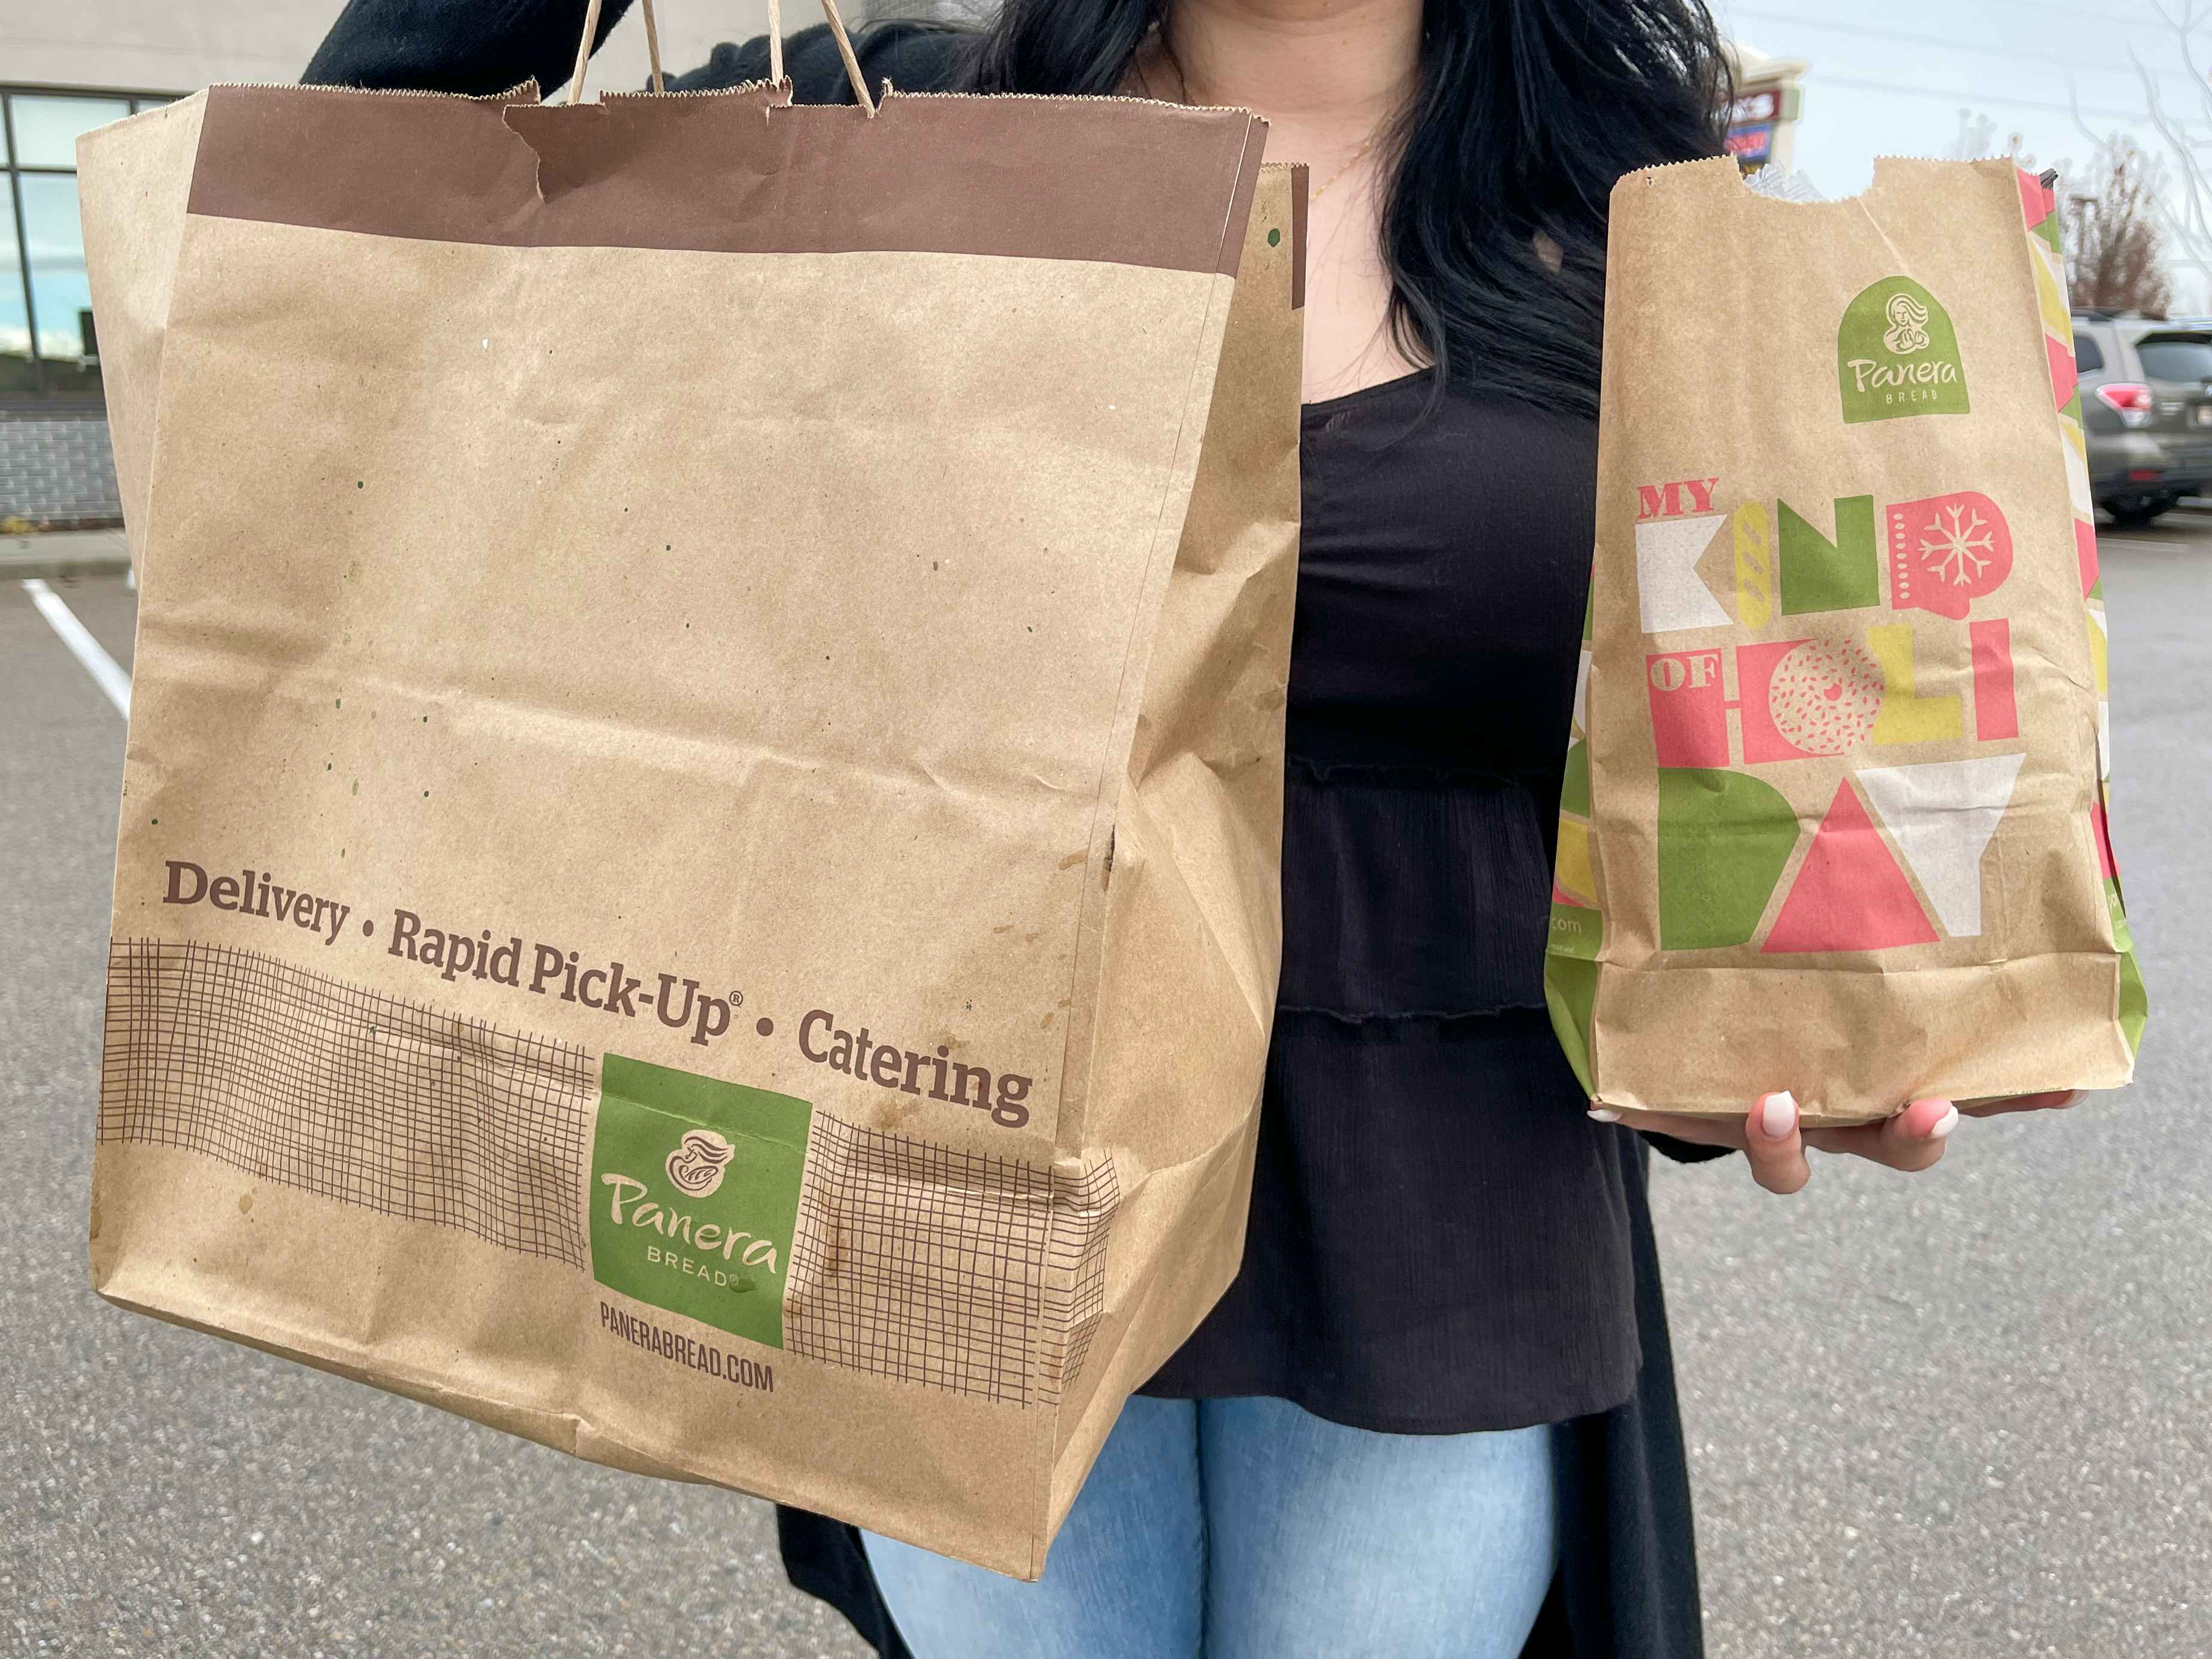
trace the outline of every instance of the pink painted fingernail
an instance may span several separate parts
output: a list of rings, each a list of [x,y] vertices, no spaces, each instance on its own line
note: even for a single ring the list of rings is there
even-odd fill
[[[1607,1108],[1591,1108],[1587,1115],[1592,1121],[1602,1123],[1615,1123],[1620,1121],[1621,1115],[1620,1112]]]
[[[1778,1139],[1788,1137],[1796,1127],[1798,1112],[1793,1092],[1784,1091],[1767,1095],[1760,1103],[1759,1115],[1761,1132],[1765,1138]]]

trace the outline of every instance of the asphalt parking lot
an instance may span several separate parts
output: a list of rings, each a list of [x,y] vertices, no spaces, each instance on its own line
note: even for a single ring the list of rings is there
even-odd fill
[[[2116,714],[2116,835],[2154,1009],[2137,1086],[2063,1114],[1965,1124],[1941,1169],[1915,1180],[1830,1164],[1796,1200],[1770,1199],[1729,1164],[1660,1172],[1657,1201],[1698,1495],[1711,1652],[1718,1659],[2199,1657],[2212,1650],[2212,1146],[2198,1124],[2208,1055],[2208,823],[2212,823],[2212,513],[2186,512],[2106,544]],[[0,593],[0,1162],[10,1194],[0,1325],[0,1648],[31,1655],[236,1656],[852,1656],[862,1651],[840,1622],[783,1583],[766,1506],[728,1493],[617,1474],[301,1367],[107,1309],[88,1289],[83,1244],[122,715],[19,582]],[[116,576],[51,584],[95,643],[128,671],[134,598]]]

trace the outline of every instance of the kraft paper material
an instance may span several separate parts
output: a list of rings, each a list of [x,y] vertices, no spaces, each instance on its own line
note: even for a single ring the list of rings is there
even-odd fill
[[[1296,552],[1303,170],[1259,165],[1264,128],[1248,114],[1089,100],[886,99],[882,112],[787,106],[777,88],[582,106],[226,87],[87,137],[81,172],[142,602],[117,872],[92,1228],[94,1282],[109,1300],[392,1390],[595,1461],[783,1499],[1030,1578],[1124,1399],[1188,1335],[1237,1268],[1279,958],[1282,738]]]
[[[1862,198],[1811,204],[1758,196],[1723,159],[1631,173],[1613,194],[1595,575],[1560,823],[1547,988],[1556,1030],[1594,1101],[1614,1107],[1738,1115],[1767,1090],[1792,1090],[1810,1124],[1877,1120],[1930,1094],[1962,1099],[2126,1084],[2146,1012],[2106,827],[2106,631],[2055,212],[2049,191],[2007,162],[1883,161]]]

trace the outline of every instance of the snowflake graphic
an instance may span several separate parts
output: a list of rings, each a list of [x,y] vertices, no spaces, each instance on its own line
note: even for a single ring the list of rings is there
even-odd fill
[[[1967,586],[1984,571],[1995,552],[1995,534],[1977,510],[1960,503],[1945,506],[1920,541],[1920,550],[1933,574],[1957,586]]]

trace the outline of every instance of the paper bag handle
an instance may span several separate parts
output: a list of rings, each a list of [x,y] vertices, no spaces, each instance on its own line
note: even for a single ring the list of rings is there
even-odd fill
[[[835,0],[820,0],[857,102],[872,119],[877,110]],[[580,102],[603,0],[588,0],[575,67],[568,93],[570,105]],[[768,34],[771,84],[785,85],[781,0],[768,0]],[[657,93],[665,92],[652,0],[639,0],[644,20],[650,62],[652,89]]]
[[[857,103],[872,119],[876,113],[876,105],[870,94],[847,29],[835,0],[819,0],[839,52]],[[768,36],[769,46],[771,82],[779,85],[785,83],[782,54],[782,33],[780,0],[768,0]]]
[[[575,66],[568,89],[568,102],[572,105],[580,104],[602,8],[602,0],[588,0]],[[651,0],[641,0],[647,34],[651,69],[650,86],[656,94],[666,90],[659,55],[657,29]]]

